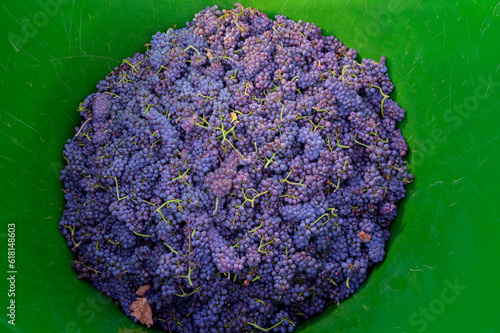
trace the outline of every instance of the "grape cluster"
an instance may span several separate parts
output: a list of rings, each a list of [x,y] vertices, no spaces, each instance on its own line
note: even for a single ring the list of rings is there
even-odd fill
[[[408,148],[396,123],[404,118],[404,110],[387,96],[393,89],[383,57],[379,62],[365,58],[358,64],[356,50],[348,48],[333,36],[324,36],[314,24],[293,21],[278,15],[274,21],[259,11],[237,5],[233,10],[204,9],[184,28],[155,34],[145,53],[128,58],[97,85],[97,91],[86,98],[78,110],[84,119],[75,136],[67,141],[63,154],[68,163],[61,174],[67,204],[58,228],[77,257],[73,264],[79,278],[87,280],[119,304],[128,316],[139,286],[150,286],[143,296],[152,309],[154,324],[166,330],[185,332],[293,331],[299,322],[323,311],[327,304],[349,298],[366,278],[370,267],[383,259],[390,225],[397,213],[396,203],[405,196],[405,185],[414,180],[403,160]]]

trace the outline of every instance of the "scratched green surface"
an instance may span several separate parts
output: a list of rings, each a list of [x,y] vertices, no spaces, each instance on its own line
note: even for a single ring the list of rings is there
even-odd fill
[[[385,261],[377,265],[368,281],[353,297],[337,306],[330,306],[324,314],[301,325],[298,332],[500,332],[499,246],[500,198],[498,187],[500,99],[500,6],[494,1],[333,1],[266,1],[241,1],[246,6],[257,7],[271,16],[281,13],[293,19],[314,22],[327,34],[333,34],[350,47],[358,49],[361,57],[379,58],[385,54],[397,91],[392,95],[407,111],[407,118],[401,125],[412,151],[408,161],[418,180],[409,187],[409,196],[391,230],[393,234]],[[133,324],[113,303],[84,282],[78,281],[71,267],[72,256],[56,227],[63,208],[63,199],[58,174],[63,164],[61,152],[66,139],[72,136],[79,120],[75,107],[94,89],[96,83],[124,58],[140,51],[153,33],[174,26],[180,27],[206,5],[218,4],[220,8],[232,7],[231,1],[182,1],[25,1],[21,3],[1,1],[0,9],[0,218],[2,225],[0,232],[1,281],[0,288],[0,332],[147,332],[141,326]],[[17,319],[15,327],[7,325],[6,226],[9,221],[17,224]]]

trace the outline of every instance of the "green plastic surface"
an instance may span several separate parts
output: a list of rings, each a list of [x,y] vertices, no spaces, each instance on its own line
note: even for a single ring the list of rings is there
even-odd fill
[[[337,306],[332,304],[322,315],[302,324],[296,332],[500,332],[499,246],[500,194],[498,188],[500,97],[500,5],[495,1],[412,1],[397,0],[377,1],[296,0],[267,1],[240,1],[273,16],[281,13],[292,19],[314,22],[328,35],[333,34],[348,46],[358,50],[360,56],[377,60],[385,54],[396,91],[390,96],[407,110],[407,117],[400,125],[411,149],[407,162],[417,179],[408,189],[408,199],[401,203],[398,218],[391,228],[392,235],[385,261],[377,265],[367,282],[353,297]],[[216,4],[221,8],[232,8],[230,1],[77,1],[27,1],[1,3],[0,12],[0,255],[0,332],[147,332],[145,328],[132,322],[115,305],[86,282],[77,280],[71,265],[73,258],[57,228],[64,205],[59,173],[64,163],[61,154],[65,142],[80,123],[76,106],[95,89],[96,83],[124,58],[143,51],[152,34],[175,26],[181,27],[205,6]],[[16,223],[16,326],[8,325],[7,240],[7,223]]]

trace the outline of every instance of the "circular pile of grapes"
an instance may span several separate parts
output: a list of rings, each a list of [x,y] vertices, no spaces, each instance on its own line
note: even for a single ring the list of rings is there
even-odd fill
[[[97,85],[97,91],[81,102],[79,110],[84,119],[75,136],[67,141],[63,154],[68,163],[62,172],[66,205],[59,227],[75,257],[73,265],[79,276],[116,301],[133,321],[175,332],[222,332],[259,331],[292,332],[299,322],[323,311],[328,303],[341,301],[353,294],[367,277],[370,267],[384,258],[384,247],[390,236],[388,228],[398,212],[395,204],[405,196],[405,184],[412,182],[403,158],[409,149],[396,123],[404,118],[404,110],[387,95],[393,90],[383,58],[379,61],[364,59],[358,64],[356,50],[349,49],[333,36],[322,36],[319,28],[310,23],[295,22],[279,15],[273,21],[260,11],[238,5],[232,10],[219,10],[215,7],[203,9],[185,28],[155,34],[146,52],[126,59]]]

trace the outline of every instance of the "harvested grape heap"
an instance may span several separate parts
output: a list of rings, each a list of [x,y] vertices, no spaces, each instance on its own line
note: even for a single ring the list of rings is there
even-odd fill
[[[59,227],[76,257],[73,267],[82,278],[118,302],[128,316],[139,322],[178,332],[224,332],[259,331],[292,332],[299,322],[323,311],[326,305],[350,297],[366,278],[369,268],[383,259],[390,225],[397,213],[396,203],[406,195],[404,185],[413,181],[403,159],[408,147],[396,123],[404,118],[404,110],[387,96],[393,89],[384,59],[356,61],[357,53],[332,36],[321,36],[321,30],[312,23],[295,22],[278,15],[274,21],[258,11],[238,5],[232,10],[204,9],[184,28],[154,35],[147,52],[128,58],[111,72],[80,105],[80,114],[85,118],[74,137],[68,141],[63,154],[69,164],[62,170],[66,207]]]

